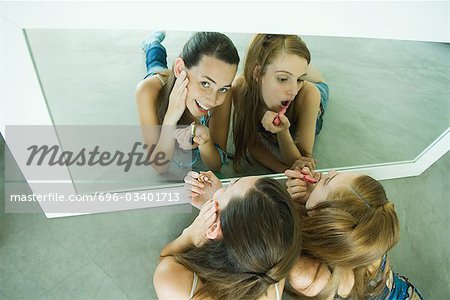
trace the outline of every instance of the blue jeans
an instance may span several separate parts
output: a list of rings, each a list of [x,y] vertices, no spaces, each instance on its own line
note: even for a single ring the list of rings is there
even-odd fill
[[[144,79],[158,72],[168,69],[167,64],[167,53],[165,48],[158,41],[154,41],[145,49],[146,61],[147,74]]]

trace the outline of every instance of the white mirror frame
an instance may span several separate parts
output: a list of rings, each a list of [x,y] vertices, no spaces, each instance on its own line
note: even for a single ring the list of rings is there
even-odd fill
[[[79,2],[75,3],[59,2],[16,2],[0,3],[0,34],[2,42],[0,49],[0,79],[1,89],[0,130],[7,144],[9,140],[4,128],[9,125],[53,125],[52,121],[34,66],[23,30],[36,28],[119,29],[155,29],[197,31],[292,33],[303,35],[351,37],[360,37],[438,42],[449,42],[449,6],[447,1],[428,2],[424,1],[413,1],[343,2],[339,1],[317,2],[228,2],[210,1],[201,3],[179,2],[124,3],[120,2]],[[355,171],[370,175],[379,180],[418,176],[448,151],[450,147],[450,135],[448,129],[427,148],[413,160],[393,163],[341,168],[340,171]],[[20,169],[34,194],[38,194],[41,181],[29,180],[25,169]],[[68,170],[65,169],[66,178],[57,182],[67,183],[67,193],[76,194]],[[75,215],[69,214],[48,213],[44,212],[48,218]],[[277,179],[285,179],[282,174],[267,175]],[[59,145],[56,134],[54,135],[55,145]],[[160,13],[152,15],[153,10]],[[223,182],[227,183],[232,179],[228,179]],[[14,157],[14,149],[10,149]]]

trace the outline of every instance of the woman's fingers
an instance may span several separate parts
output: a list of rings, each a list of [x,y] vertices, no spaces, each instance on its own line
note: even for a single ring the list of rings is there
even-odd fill
[[[173,88],[172,91],[176,97],[176,99],[185,99],[185,98],[187,94],[187,86],[189,81],[186,77],[186,75],[185,71],[181,71],[180,75],[176,80]]]
[[[302,181],[304,180],[298,179],[288,179],[287,183],[286,181],[286,185],[289,189],[289,187],[298,186],[305,186],[305,187],[307,186],[306,182]]]
[[[185,184],[185,191],[192,196],[196,196],[205,194],[205,191],[203,189],[193,185],[187,184]]]
[[[270,121],[272,122],[274,118],[278,116],[278,113],[274,112],[270,110],[267,110],[264,114],[262,120],[266,121]]]
[[[299,189],[290,189],[292,190],[288,190],[289,196],[290,194],[293,199],[294,197],[295,194],[295,197],[303,197],[307,195],[309,193],[305,190]]]
[[[313,176],[313,178],[314,178],[319,181],[321,180],[322,174],[318,172],[315,172]]]
[[[204,203],[204,206],[203,206],[201,211],[200,214],[204,215],[205,212],[210,208],[212,203],[214,202],[212,201],[214,200],[210,199]]]
[[[298,201],[302,204],[306,204],[306,202],[303,198],[307,195],[305,192],[300,192],[302,193],[297,193],[291,194],[291,198],[294,200],[301,200],[303,201]]]
[[[212,214],[208,215],[208,216],[205,220],[205,226],[208,228],[215,222],[217,218],[217,214],[215,210]]]
[[[288,192],[291,194],[300,193],[306,193],[307,191],[307,187],[305,186],[293,186],[288,188]]]
[[[181,94],[180,101],[182,101],[185,105],[188,90],[187,87],[184,87],[184,88]]]
[[[217,181],[219,180],[212,171],[211,172],[210,170],[206,172],[202,171],[200,173],[205,175],[212,181]]]
[[[302,156],[302,157],[296,160],[291,167],[291,169],[295,170],[296,169],[304,169],[302,168],[307,167],[311,170],[313,170],[315,168],[316,164],[315,160],[311,157],[306,157]]]
[[[200,182],[197,178],[193,178],[193,177],[187,175],[184,179],[184,182],[189,185],[195,186],[200,188],[204,188],[205,186],[204,184]]]
[[[285,127],[289,128],[290,126],[290,122],[288,118],[286,118],[288,117],[282,114],[280,114],[279,117],[281,121],[281,124],[283,125],[280,125],[284,128]]]
[[[303,178],[303,174],[297,170],[291,170],[289,169],[285,171],[285,175],[289,178],[299,178],[299,179]]]
[[[195,135],[194,139],[193,137],[194,142],[200,145],[204,144],[210,140],[210,135],[209,128],[206,126],[202,125],[198,125],[197,128]]]
[[[187,174],[187,176],[194,178],[198,178],[199,174],[198,172],[193,171],[189,171]]]
[[[193,139],[193,140],[196,144],[201,145],[205,143],[203,138],[199,137],[200,136],[195,136]]]
[[[204,190],[195,186],[189,186],[187,189],[188,193],[189,191],[198,195],[203,195],[205,193]]]
[[[316,164],[314,159],[311,157],[303,157],[304,163],[305,167],[307,167],[311,170],[315,169]]]
[[[199,181],[198,180],[200,173],[198,173],[194,171],[189,171],[191,172],[188,172],[184,179],[184,182],[191,185],[196,186],[200,188],[204,188],[205,185]]]
[[[273,128],[274,126],[272,122],[273,122],[274,118],[275,118],[279,115],[278,114],[272,111],[268,110],[264,113],[262,120],[261,121],[262,126],[268,131],[270,131],[269,129]]]
[[[308,190],[307,186],[296,185],[294,186],[287,187],[287,191],[291,194],[293,194],[299,192],[304,192],[308,191]]]
[[[216,214],[218,206],[216,201],[214,201],[211,199],[205,203],[204,208],[204,210],[202,207],[202,217],[205,223],[209,225],[208,226],[214,222],[216,218]]]
[[[203,206],[205,202],[200,199],[196,197],[193,197],[191,203],[192,205],[200,210]]]
[[[173,89],[174,90],[178,90],[180,86],[184,83],[187,76],[187,74],[185,70],[182,70],[176,79],[175,82]]]
[[[304,163],[305,167],[308,167],[310,169],[314,169],[314,164],[310,161],[305,161]]]

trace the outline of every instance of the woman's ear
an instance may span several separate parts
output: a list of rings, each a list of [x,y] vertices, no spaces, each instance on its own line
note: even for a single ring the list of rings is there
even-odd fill
[[[175,60],[173,72],[174,72],[175,77],[178,77],[180,73],[184,70],[185,70],[185,64],[183,59],[181,58],[176,58]]]
[[[256,65],[253,72],[253,79],[257,82],[258,82],[260,70],[262,68],[258,65]]]
[[[208,239],[213,240],[219,240],[223,238],[220,220],[218,217],[217,219],[208,229],[206,235]]]

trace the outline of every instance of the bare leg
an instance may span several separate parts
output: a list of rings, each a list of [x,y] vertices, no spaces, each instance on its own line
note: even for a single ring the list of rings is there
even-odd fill
[[[317,69],[311,64],[310,63],[309,68],[306,78],[307,81],[315,83],[321,82],[325,82],[325,80]]]

